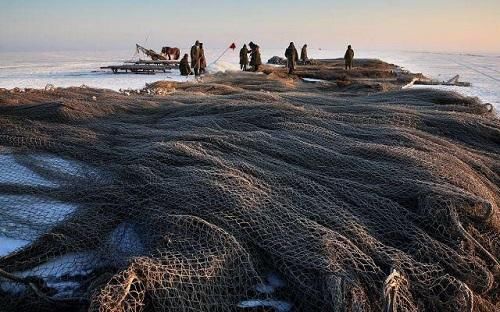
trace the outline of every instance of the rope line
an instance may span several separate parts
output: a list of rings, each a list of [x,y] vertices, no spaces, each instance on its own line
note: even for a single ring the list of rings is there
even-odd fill
[[[472,66],[461,63],[453,59],[450,60],[452,61],[459,65],[463,66],[472,70],[476,72],[489,78],[498,82],[500,82],[500,79],[494,77],[490,75],[478,70]]]

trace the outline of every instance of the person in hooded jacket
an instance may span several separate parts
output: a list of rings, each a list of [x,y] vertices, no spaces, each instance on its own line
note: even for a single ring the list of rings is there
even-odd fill
[[[200,43],[199,45],[200,63],[200,74],[204,74],[206,71],[207,64],[204,51],[203,44],[204,43]]]
[[[247,71],[247,67],[249,63],[249,60],[248,55],[249,51],[245,43],[244,45],[240,51],[240,69],[244,71]]]
[[[262,64],[260,51],[260,47],[256,44],[252,42],[249,43],[250,51],[250,66],[252,66],[254,72],[257,72],[259,68]]]
[[[195,76],[199,76],[200,68],[200,59],[201,61],[200,52],[200,44],[198,40],[197,40],[193,46],[192,45],[190,54],[191,58],[191,66],[194,70]]]
[[[179,66],[180,74],[183,76],[189,76],[191,73],[191,68],[189,63],[188,54],[185,54],[183,58],[181,60],[179,64]]]
[[[308,61],[307,46],[307,44],[305,44],[302,48],[301,52],[301,56],[300,57],[301,61],[305,63],[306,62]]]
[[[293,73],[295,69],[296,63],[298,60],[298,53],[296,48],[295,47],[293,42],[291,42],[289,46],[286,50],[285,52],[285,56],[287,59],[287,67],[289,71],[289,74],[293,74]]]
[[[346,70],[350,70],[352,69],[354,54],[354,52],[350,44],[348,47],[344,56],[345,64],[345,68]]]

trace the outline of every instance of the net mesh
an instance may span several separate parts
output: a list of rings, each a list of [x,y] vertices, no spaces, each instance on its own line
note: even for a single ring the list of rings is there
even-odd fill
[[[243,299],[281,299],[292,303],[295,310],[312,311],[412,311],[423,310],[456,311],[494,311],[499,309],[500,201],[500,122],[476,100],[445,92],[422,89],[379,93],[367,92],[354,97],[348,89],[339,94],[334,84],[307,84],[270,75],[218,74],[201,85],[164,83],[149,86],[150,90],[165,90],[172,95],[162,97],[139,95],[129,96],[102,90],[75,88],[0,94],[0,237],[24,240],[24,245],[0,256],[0,269],[38,282],[46,301],[25,285],[0,277],[0,305],[7,310],[54,311],[78,307],[94,311],[235,311]],[[269,294],[256,289],[270,271],[280,275],[286,284],[283,290]]]

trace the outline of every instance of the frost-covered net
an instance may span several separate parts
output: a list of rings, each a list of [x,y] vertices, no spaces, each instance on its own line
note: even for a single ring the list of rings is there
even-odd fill
[[[499,308],[500,202],[500,123],[478,101],[453,94],[427,90],[409,90],[355,96],[338,96],[334,87],[304,84],[263,75],[232,75],[200,85],[166,85],[173,94],[165,97],[133,96],[88,89],[57,89],[51,92],[36,91],[20,94],[0,93],[0,239],[11,243],[0,259],[0,269],[25,279],[19,282],[0,277],[0,306],[6,310],[65,311],[79,307],[93,311],[232,311],[253,307],[252,302],[265,302],[268,308],[280,310],[277,299],[299,311],[411,311],[494,311]],[[264,287],[268,273],[280,275],[286,285],[277,293]],[[34,292],[27,280],[38,287]]]

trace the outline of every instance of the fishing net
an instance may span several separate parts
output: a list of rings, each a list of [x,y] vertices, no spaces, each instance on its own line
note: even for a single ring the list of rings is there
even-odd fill
[[[0,256],[0,308],[6,311],[233,311],[249,309],[256,302],[278,311],[470,311],[499,311],[500,201],[500,121],[477,100],[435,90],[419,89],[357,95],[339,92],[333,84],[307,84],[270,75],[230,74],[217,75],[201,84],[155,83],[149,90],[169,89],[166,96],[126,95],[104,90],[73,88],[0,94],[0,237],[9,250]],[[280,278],[280,286],[267,288],[270,274]]]

